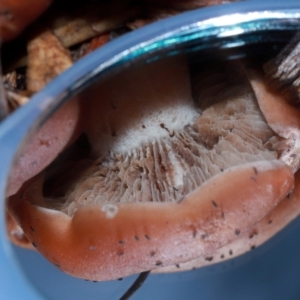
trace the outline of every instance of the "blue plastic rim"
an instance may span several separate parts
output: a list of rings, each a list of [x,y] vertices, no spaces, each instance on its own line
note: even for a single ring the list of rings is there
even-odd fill
[[[65,72],[34,96],[29,103],[7,118],[0,126],[0,147],[1,151],[0,186],[1,199],[3,208],[5,204],[5,188],[9,170],[18,147],[32,129],[36,128],[56,109],[73,95],[92,83],[98,75],[121,63],[139,58],[148,53],[153,52],[172,46],[176,46],[194,40],[208,40],[212,38],[218,38],[259,31],[282,30],[290,29],[295,30],[300,29],[300,4],[298,0],[287,0],[283,2],[269,1],[246,1],[192,11],[155,23],[123,36],[100,48],[78,62],[70,69]],[[24,275],[12,251],[11,246],[6,237],[5,218],[4,210],[2,208],[0,227],[1,242],[0,251],[0,299],[45,299],[42,295],[32,286]]]

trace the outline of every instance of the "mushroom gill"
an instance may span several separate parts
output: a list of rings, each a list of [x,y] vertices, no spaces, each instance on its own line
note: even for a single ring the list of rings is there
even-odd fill
[[[210,178],[230,167],[250,162],[275,159],[279,156],[275,148],[280,139],[269,127],[260,111],[251,87],[239,67],[235,64],[210,67],[210,70],[200,74],[196,81],[201,88],[194,102],[191,95],[189,77],[187,66],[182,59],[169,59],[168,61],[155,63],[133,70],[123,72],[90,91],[91,99],[85,100],[92,108],[89,113],[85,131],[92,149],[87,156],[76,162],[69,157],[64,163],[61,159],[46,171],[46,183],[44,189],[46,193],[46,207],[55,207],[71,216],[81,206],[95,204],[126,202],[171,202],[178,201]],[[225,68],[230,68],[230,77],[228,73]]]

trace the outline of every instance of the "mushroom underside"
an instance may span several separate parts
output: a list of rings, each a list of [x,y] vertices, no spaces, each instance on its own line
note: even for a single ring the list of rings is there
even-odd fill
[[[97,239],[96,245],[103,236],[108,236],[107,244],[114,248],[113,239],[123,235],[122,218],[129,218],[129,211],[133,204],[139,204],[137,211],[146,212],[149,204],[154,205],[149,211],[159,209],[157,205],[169,203],[174,214],[168,217],[177,221],[176,216],[188,225],[178,225],[174,230],[179,239],[174,241],[184,247],[183,237],[186,227],[192,228],[194,238],[202,221],[183,220],[174,204],[183,202],[189,207],[190,197],[201,204],[201,189],[207,181],[213,187],[213,179],[225,186],[231,186],[231,182],[226,183],[227,174],[242,172],[236,167],[245,165],[254,175],[248,178],[250,185],[243,176],[232,188],[235,198],[248,199],[247,209],[242,208],[241,215],[229,221],[236,212],[230,212],[232,208],[231,200],[225,192],[220,196],[216,186],[216,192],[225,210],[213,200],[203,200],[203,208],[210,203],[204,222],[210,222],[211,240],[202,241],[200,254],[205,258],[238,237],[240,233],[245,234],[272,209],[289,191],[292,185],[290,170],[281,171],[280,188],[272,178],[261,180],[270,180],[271,189],[259,189],[246,195],[244,189],[252,184],[271,167],[273,173],[280,166],[273,162],[279,157],[285,141],[270,128],[260,109],[250,84],[239,64],[227,63],[210,66],[195,76],[200,87],[194,88],[192,96],[187,65],[183,58],[172,58],[162,62],[158,62],[121,73],[93,88],[86,96],[91,108],[87,113],[82,136],[43,172],[23,187],[19,194],[13,197],[10,206],[13,214],[19,220],[29,240],[50,260],[72,275],[97,280],[111,279],[150,269],[146,262],[136,261],[107,266],[93,271],[87,269],[90,263],[99,265],[104,259],[99,256],[107,252],[113,262],[124,256],[124,250],[116,250],[116,258],[112,257],[115,250],[97,250],[91,257],[87,257],[87,265],[79,271],[84,261],[73,269],[73,261],[61,251],[53,248],[43,233],[37,233],[36,225],[45,229],[50,240],[58,238],[60,244],[66,242],[67,248],[75,242],[79,248],[72,255],[82,256],[85,246],[77,244],[76,230],[80,237],[87,225],[79,229],[79,223],[90,216],[101,216],[94,221],[100,225],[103,217],[112,221],[116,218],[116,230],[111,223],[99,239],[92,233],[82,241],[84,245],[91,239]],[[163,266],[158,253],[165,259],[164,264],[183,263],[197,257],[196,249],[185,255],[179,254],[180,247],[167,259],[163,246],[166,242],[159,242],[168,233],[160,233],[150,244],[158,249],[151,252],[155,263],[149,262],[152,269]],[[144,225],[140,215],[131,225],[129,220],[123,226],[157,233],[156,224],[150,225],[153,219],[147,212]],[[251,202],[261,205],[258,194],[269,199],[268,205],[263,205],[260,211]],[[135,251],[140,252],[139,257],[148,251],[142,243]],[[247,224],[236,224],[243,214],[246,214]],[[164,222],[164,215],[157,211],[157,222]],[[172,271],[191,268],[188,263],[183,268],[173,267]],[[216,208],[221,213],[215,218],[211,210]],[[224,221],[224,211],[229,212],[229,218]],[[124,244],[123,238],[119,237],[118,247]],[[88,246],[88,250],[96,250],[96,246]],[[265,197],[265,190],[273,194]],[[207,234],[202,234],[199,239],[205,239]],[[131,249],[134,244],[129,244],[125,249]],[[95,93],[101,95],[101,99],[94,97]],[[280,189],[278,196],[274,194],[276,189]],[[270,165],[260,164],[270,160]],[[140,238],[133,235],[135,243]],[[130,252],[126,259],[135,255]],[[151,236],[144,234],[147,241]],[[28,206],[28,199],[34,206]],[[184,208],[185,213],[191,208]],[[183,226],[183,233],[178,231]],[[195,266],[204,265],[197,262]]]
[[[117,151],[102,151],[98,157],[87,139],[83,136],[68,154],[58,158],[45,172],[44,194],[46,202],[38,204],[50,208],[54,208],[72,216],[77,209],[83,206],[110,203],[145,202],[174,202],[178,201],[213,176],[231,167],[250,162],[277,159],[279,155],[278,148],[281,140],[268,125],[258,106],[255,96],[246,80],[241,84],[241,80],[232,80],[229,84],[225,74],[221,75],[219,67],[207,73],[207,77],[199,76],[197,83],[203,87],[196,97],[194,103],[190,103],[189,94],[187,103],[180,103],[172,110],[168,108],[168,112],[160,113],[161,106],[153,113],[161,118],[152,123],[156,123],[158,134],[149,138],[142,140],[138,146],[132,148],[126,144],[127,150],[119,151],[122,136],[118,136],[117,130],[108,137],[112,140],[109,145],[113,150],[116,142]],[[147,137],[147,124],[142,118],[133,126],[138,127],[132,134],[136,134],[134,140],[140,140],[139,134]],[[118,109],[114,109],[115,113],[114,119],[122,118]],[[101,101],[113,102],[114,94]],[[185,117],[175,114],[181,109],[185,110]],[[143,102],[143,111],[148,111],[147,103]],[[232,73],[236,76],[240,74],[237,67]],[[118,90],[118,80],[115,78],[114,87]],[[172,114],[172,121],[168,121],[167,113]],[[180,123],[180,124],[175,130],[173,123]],[[128,125],[128,131],[134,131]],[[154,108],[149,103],[150,111]],[[153,127],[148,130],[153,131]]]

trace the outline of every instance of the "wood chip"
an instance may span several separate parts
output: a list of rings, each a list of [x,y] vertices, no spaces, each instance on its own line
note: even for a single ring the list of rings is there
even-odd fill
[[[70,47],[79,43],[83,42],[100,34],[107,32],[116,28],[120,26],[130,20],[137,17],[141,12],[141,6],[128,6],[122,2],[118,8],[117,11],[113,11],[110,13],[103,15],[103,11],[99,16],[95,17],[95,13],[88,13],[75,17],[65,16],[56,19],[52,26],[54,34],[58,37],[64,47]],[[95,10],[100,10],[96,6]],[[102,9],[105,11],[105,8]]]
[[[179,0],[147,0],[143,2],[145,2],[154,5],[156,4],[159,7],[167,7],[179,10],[180,11],[190,10],[203,7],[217,5],[229,3],[238,1],[236,0],[185,0],[187,1]]]
[[[29,92],[34,93],[40,90],[48,83],[57,76],[72,65],[72,61],[71,56],[69,51],[63,47],[58,39],[54,34],[49,31],[44,31],[42,34],[32,39],[28,44],[28,57],[27,80],[27,88]]]

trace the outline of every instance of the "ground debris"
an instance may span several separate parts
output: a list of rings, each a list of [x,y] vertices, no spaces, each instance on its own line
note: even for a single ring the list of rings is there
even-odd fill
[[[72,61],[70,52],[62,46],[60,42],[56,36],[48,30],[45,30],[39,35],[33,38],[28,44],[28,56],[27,79],[27,89],[33,93],[37,92],[41,89],[48,83],[61,73],[72,65]]]

